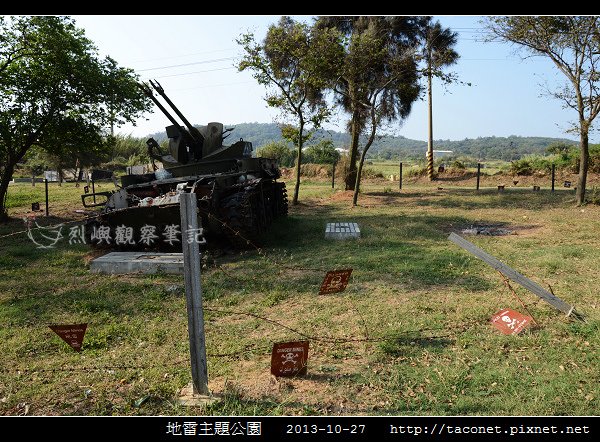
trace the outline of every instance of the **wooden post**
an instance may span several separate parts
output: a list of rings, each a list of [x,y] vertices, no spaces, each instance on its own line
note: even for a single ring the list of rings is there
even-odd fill
[[[44,179],[45,185],[45,199],[46,215],[48,218],[49,214],[49,203],[48,184],[48,179]]]
[[[94,205],[96,203],[95,190],[95,183],[93,177],[91,181],[92,185],[93,201]]]
[[[551,191],[554,192],[555,190],[555,164],[552,164],[551,176],[552,178]]]
[[[403,189],[402,188],[402,181],[403,169],[403,165],[402,161],[400,161],[399,168],[399,190]]]
[[[478,162],[477,167],[477,175],[476,190],[479,190],[480,186],[480,177],[481,163]]]
[[[335,181],[335,177],[336,165],[337,161],[334,159],[333,163],[332,174],[332,189],[334,189]]]
[[[558,310],[569,316],[573,315],[576,319],[581,319],[581,315],[574,311],[574,307],[568,304],[543,288],[533,281],[524,276],[467,240],[454,233],[450,233],[448,239],[469,252],[478,258],[482,260],[502,274],[519,284],[539,297],[551,305]]]
[[[193,394],[209,395],[205,342],[204,325],[200,276],[201,264],[199,247],[196,234],[186,235],[186,229],[194,233],[198,231],[197,202],[195,193],[183,193],[180,200],[180,211],[183,255],[184,261],[184,272],[188,320],[188,329],[193,390]]]

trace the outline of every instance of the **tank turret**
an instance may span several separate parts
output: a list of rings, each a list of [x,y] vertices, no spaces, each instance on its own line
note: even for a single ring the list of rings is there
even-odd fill
[[[181,231],[175,240],[166,243],[157,238],[152,244],[145,235],[152,226],[157,231],[166,231],[171,226],[179,224],[179,195],[185,191],[197,194],[199,211],[199,222],[208,238],[227,237],[236,246],[248,246],[248,240],[255,243],[277,217],[287,215],[287,194],[284,183],[276,181],[281,175],[275,159],[252,157],[252,143],[240,139],[229,146],[223,143],[231,134],[233,128],[225,129],[222,123],[212,122],[195,128],[168,97],[159,83],[151,80],[149,84],[139,83],[141,91],[154,102],[172,124],[166,127],[166,133],[169,140],[168,151],[164,153],[154,138],[147,139],[148,153],[153,162],[154,173],[139,175],[126,175],[121,178],[121,190],[101,193],[107,197],[103,203],[90,204],[89,199],[101,194],[82,194],[82,200],[85,207],[102,206],[102,215],[87,225],[88,238],[92,245],[100,228],[104,233],[103,245],[111,245],[121,249],[178,249],[181,243]],[[132,236],[124,243],[117,240],[121,228],[131,228]],[[183,124],[178,121],[159,100],[154,92],[161,96]],[[106,234],[113,235],[114,243],[107,240]],[[156,161],[160,161],[162,167],[156,166]]]

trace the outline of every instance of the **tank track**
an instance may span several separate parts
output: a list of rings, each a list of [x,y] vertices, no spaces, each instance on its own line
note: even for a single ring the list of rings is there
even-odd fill
[[[251,249],[260,245],[260,236],[266,232],[275,219],[288,214],[288,203],[285,183],[279,182],[258,180],[250,184],[236,185],[230,194],[222,198],[217,207],[209,210],[226,225],[220,228],[222,235],[236,248]],[[181,250],[180,242],[170,245],[159,239],[148,245],[143,246],[139,244],[139,234],[135,237],[136,245],[120,245],[94,242],[91,237],[93,229],[102,226],[110,226],[110,237],[115,238],[115,224],[127,224],[126,220],[109,222],[110,211],[104,216],[86,222],[85,231],[85,241],[96,249],[109,249],[123,251],[149,251],[176,252]],[[158,235],[163,231],[166,221],[156,222]],[[178,224],[178,220],[172,219],[173,223]]]
[[[288,212],[288,200],[286,186],[284,182],[275,182],[275,197],[277,212],[277,216],[287,216]]]
[[[287,215],[288,211],[287,194],[284,183],[272,182],[263,183],[259,182],[249,186],[222,199],[220,206],[221,219],[228,227],[223,227],[223,232],[229,241],[237,248],[251,248],[255,246],[260,246],[260,235],[266,231],[276,217]]]

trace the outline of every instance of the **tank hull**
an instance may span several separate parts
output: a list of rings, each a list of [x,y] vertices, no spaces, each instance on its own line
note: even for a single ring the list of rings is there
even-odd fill
[[[181,249],[181,242],[188,240],[190,233],[186,231],[186,226],[180,226],[179,198],[182,193],[192,192],[197,196],[198,212],[198,224],[203,229],[201,237],[193,238],[199,241],[208,240],[209,244],[223,244],[223,239],[236,248],[245,248],[255,246],[260,242],[260,237],[278,217],[287,215],[287,195],[284,183],[276,181],[279,176],[279,171],[274,160],[263,158],[241,158],[186,165],[165,169],[170,175],[157,179],[156,173],[141,175],[127,175],[122,177],[122,189],[110,195],[100,215],[87,224],[86,233],[89,243],[99,247],[121,250],[151,250],[174,251]]]

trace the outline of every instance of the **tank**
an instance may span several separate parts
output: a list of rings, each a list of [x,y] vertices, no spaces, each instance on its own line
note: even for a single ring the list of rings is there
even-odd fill
[[[148,96],[172,123],[166,130],[169,141],[168,152],[163,152],[154,138],[147,139],[148,154],[152,160],[154,172],[140,175],[122,175],[120,188],[114,191],[83,194],[81,199],[85,207],[101,207],[101,214],[89,222],[85,229],[86,241],[95,246],[137,250],[181,250],[181,240],[188,240],[190,233],[180,226],[179,201],[181,193],[194,193],[197,198],[199,235],[193,234],[194,240],[218,243],[224,239],[237,248],[245,248],[257,244],[276,218],[287,215],[288,205],[285,183],[276,181],[281,175],[275,159],[252,157],[252,143],[240,139],[229,145],[224,144],[233,129],[225,129],[221,123],[211,122],[204,126],[194,127],[171,101],[157,81],[139,84],[143,93]],[[182,126],[155,95],[156,91],[182,121]],[[163,167],[155,165],[159,160]]]

